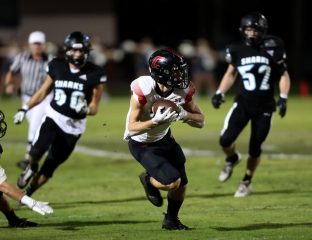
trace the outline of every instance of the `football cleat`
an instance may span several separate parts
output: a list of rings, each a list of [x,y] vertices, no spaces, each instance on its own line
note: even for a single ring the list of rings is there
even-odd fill
[[[31,227],[35,227],[39,224],[38,223],[29,221],[27,219],[23,218],[17,218],[17,219],[11,222],[9,222],[9,227],[16,228],[22,228]]]
[[[30,164],[29,163],[25,170],[21,173],[17,181],[17,186],[21,189],[23,189],[29,182],[34,175],[35,173],[31,168]]]
[[[28,159],[24,159],[22,160],[18,162],[17,162],[16,166],[17,164],[17,167],[23,170],[25,170],[28,165],[30,162]]]
[[[164,214],[164,219],[162,223],[162,229],[171,230],[191,230],[191,228],[181,223],[181,222],[178,218],[171,220],[173,219],[167,219],[167,214]]]
[[[146,195],[147,199],[154,205],[158,207],[162,206],[163,202],[162,196],[161,195],[159,189],[155,188],[149,181],[149,177],[151,177],[146,173],[144,172],[139,175],[139,178],[144,188]]]
[[[234,197],[245,197],[251,194],[251,182],[249,181],[242,181],[239,186],[236,192],[235,191]]]
[[[231,176],[233,172],[233,168],[241,161],[241,154],[238,152],[236,152],[233,156],[227,157],[225,161],[225,165],[223,169],[221,171],[218,178],[220,182],[224,182],[228,180]]]

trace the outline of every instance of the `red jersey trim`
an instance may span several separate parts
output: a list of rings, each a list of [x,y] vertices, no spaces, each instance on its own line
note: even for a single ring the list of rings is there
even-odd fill
[[[147,103],[147,100],[140,87],[138,83],[138,81],[134,81],[131,87],[132,90],[135,95],[137,95],[138,102],[143,106]]]

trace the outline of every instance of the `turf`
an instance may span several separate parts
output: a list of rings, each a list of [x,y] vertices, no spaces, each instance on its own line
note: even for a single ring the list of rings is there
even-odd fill
[[[127,144],[122,139],[129,102],[128,98],[112,98],[107,102],[103,102],[98,116],[89,118],[87,131],[80,140],[79,145],[108,153],[104,158],[76,150],[67,162],[58,169],[50,182],[34,194],[34,198],[50,202],[56,212],[51,216],[41,216],[10,200],[18,215],[40,223],[40,227],[29,229],[8,229],[4,216],[0,218],[0,240],[13,239],[58,239],[89,239],[130,239],[188,239],[247,239],[311,239],[312,229],[312,185],[311,163],[312,129],[311,99],[304,99],[293,97],[289,100],[288,111],[285,119],[280,119],[278,115],[274,116],[271,132],[263,147],[264,151],[261,164],[253,181],[253,194],[247,198],[235,199],[233,195],[243,175],[249,136],[249,128],[245,129],[237,143],[239,149],[243,154],[244,160],[235,170],[231,179],[223,185],[216,180],[223,162],[223,156],[218,145],[218,138],[225,115],[231,104],[231,96],[227,101],[219,110],[213,110],[208,99],[198,98],[198,102],[206,117],[205,129],[195,129],[176,122],[172,129],[173,133],[184,149],[198,150],[188,154],[187,166],[189,179],[187,196],[180,214],[181,221],[195,229],[189,232],[165,231],[161,229],[162,213],[166,211],[166,206],[159,208],[154,207],[145,199],[143,190],[139,182],[138,175],[143,169],[128,153]],[[27,123],[15,127],[11,122],[20,102],[16,99],[0,99],[0,109],[5,112],[8,125],[7,135],[1,141],[4,151],[0,164],[5,167],[10,182],[15,183],[19,172],[14,164],[24,156]],[[123,153],[124,157],[119,159],[117,153]]]

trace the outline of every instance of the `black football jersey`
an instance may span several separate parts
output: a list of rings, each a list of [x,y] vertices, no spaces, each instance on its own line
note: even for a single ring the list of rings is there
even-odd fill
[[[90,103],[93,92],[93,88],[97,85],[105,83],[107,78],[104,70],[100,67],[90,62],[88,62],[81,68],[79,72],[75,73],[71,72],[68,62],[65,61],[65,59],[55,58],[49,63],[48,67],[47,72],[54,81],[54,94],[53,98],[51,102],[51,107],[58,112],[64,115],[74,119],[82,119],[87,116],[76,113],[75,108],[78,103],[85,100]]]
[[[237,98],[242,98],[251,103],[256,103],[261,104],[270,103],[274,104],[274,88],[275,82],[279,80],[281,75],[286,69],[286,56],[282,40],[273,36],[266,36],[259,47],[248,46],[244,43],[231,45],[226,49],[226,58],[227,62],[233,65],[238,73],[237,77],[239,82]]]

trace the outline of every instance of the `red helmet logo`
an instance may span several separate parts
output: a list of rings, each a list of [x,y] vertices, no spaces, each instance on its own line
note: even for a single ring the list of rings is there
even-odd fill
[[[151,63],[151,67],[153,68],[157,68],[158,66],[158,64],[157,64],[159,60],[161,62],[166,60],[166,58],[161,56],[157,56],[155,57],[154,57]]]

